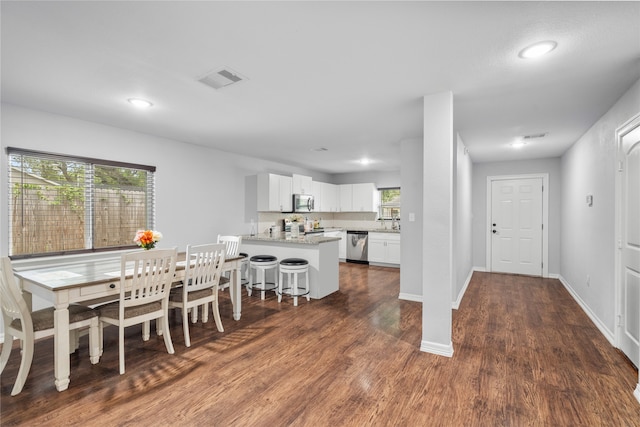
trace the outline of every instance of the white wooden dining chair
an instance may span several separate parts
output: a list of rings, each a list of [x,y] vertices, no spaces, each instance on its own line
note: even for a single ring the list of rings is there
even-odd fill
[[[25,384],[31,366],[34,353],[34,341],[38,339],[54,335],[54,307],[39,310],[31,313],[23,297],[22,292],[15,279],[10,259],[3,256],[0,260],[0,304],[2,308],[2,313],[4,329],[4,342],[0,356],[0,373],[4,371],[12,349],[14,337],[21,340],[22,355],[19,370],[11,394],[15,396],[21,392]],[[73,331],[87,327],[89,328],[89,343],[90,359],[92,364],[99,363],[100,353],[98,313],[91,308],[78,305],[70,305],[68,309],[69,313],[69,328]],[[70,346],[70,353],[76,350],[75,346]],[[69,340],[75,343],[74,333]]]
[[[226,259],[234,258],[239,256],[239,252],[242,239],[242,236],[226,235],[218,235],[217,239],[217,243],[221,243],[225,244],[226,248]],[[229,288],[230,284],[230,272],[227,272],[228,276],[223,275],[220,284],[219,288],[224,289]]]
[[[185,277],[182,287],[172,289],[168,305],[173,308],[180,308],[182,312],[182,317],[185,345],[190,348],[190,341],[188,315],[189,311],[197,312],[199,306],[203,306],[203,323],[208,322],[208,304],[211,303],[214,318],[219,333],[224,331],[219,313],[218,300],[218,288],[222,270],[225,260],[226,248],[224,244],[207,244],[201,245],[187,246]]]
[[[143,340],[149,340],[149,321],[156,318],[156,323],[161,322],[161,329],[166,348],[169,354],[174,353],[168,321],[169,295],[175,272],[177,257],[177,250],[173,249],[156,249],[132,252],[122,255],[121,262],[120,295],[119,301],[107,304],[99,308],[101,329],[106,324],[116,325],[119,329],[119,360],[120,374],[124,374],[125,370],[124,351],[124,328],[137,324],[143,324]],[[130,281],[131,287],[126,286]]]

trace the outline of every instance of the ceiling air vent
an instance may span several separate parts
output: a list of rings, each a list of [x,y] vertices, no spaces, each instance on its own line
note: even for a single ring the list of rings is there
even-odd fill
[[[247,78],[229,68],[225,67],[208,73],[202,77],[197,80],[215,89],[219,89],[242,81],[247,79]]]
[[[523,136],[522,140],[529,140],[541,138],[545,137],[547,135],[546,131],[545,133],[541,133],[528,135]]]

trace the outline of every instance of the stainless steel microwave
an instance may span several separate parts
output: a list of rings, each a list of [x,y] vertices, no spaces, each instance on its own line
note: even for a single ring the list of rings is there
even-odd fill
[[[292,204],[293,212],[312,212],[314,209],[314,199],[313,195],[301,194],[294,194]]]

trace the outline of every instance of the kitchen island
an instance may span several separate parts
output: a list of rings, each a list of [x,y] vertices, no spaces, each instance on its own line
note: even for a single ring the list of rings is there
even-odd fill
[[[256,255],[274,255],[280,261],[286,258],[303,258],[309,262],[309,275],[310,297],[316,299],[323,298],[339,289],[339,266],[338,247],[339,237],[329,237],[309,235],[292,238],[288,233],[280,233],[274,236],[265,235],[243,236],[240,251],[247,253],[250,257]]]

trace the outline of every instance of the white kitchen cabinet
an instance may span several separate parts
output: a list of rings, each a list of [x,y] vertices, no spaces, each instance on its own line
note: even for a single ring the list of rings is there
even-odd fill
[[[347,235],[346,231],[342,230],[344,231],[340,231],[340,236],[341,240],[339,242],[339,259],[344,260],[346,260],[346,255],[347,249],[346,251],[347,245]]]
[[[338,243],[338,255],[339,259],[346,260],[346,231],[340,230],[324,230],[324,237],[338,237],[341,239]]]
[[[377,207],[375,202],[376,198],[376,188],[374,183],[361,183],[359,184],[353,184],[352,193],[352,205],[353,211],[364,212],[377,212]]]
[[[349,212],[353,211],[353,184],[342,184],[338,186],[339,190],[339,211],[345,212]]]
[[[400,254],[400,233],[385,233],[369,232],[368,245],[368,259],[370,263],[393,264],[399,266],[401,261]]]
[[[292,194],[313,194],[312,177],[295,174],[293,174],[292,179]]]
[[[312,184],[312,190],[310,194],[314,196],[314,211],[319,212],[328,211],[324,208],[323,195],[323,187],[324,183],[313,181]]]
[[[283,212],[290,212],[292,209],[292,178],[287,176],[280,176],[280,192],[279,196],[280,200],[280,204],[282,208],[280,211]]]
[[[339,209],[339,190],[337,185],[328,183],[321,183],[322,197],[321,195],[322,203],[322,211],[327,212],[337,212]]]
[[[257,211],[287,212],[292,210],[292,177],[266,173],[258,174],[257,193]]]
[[[374,183],[361,183],[359,184],[345,184],[339,185],[339,211],[344,212],[377,212],[378,205],[377,207],[376,197],[377,191]]]

